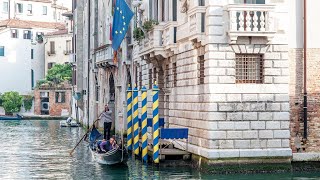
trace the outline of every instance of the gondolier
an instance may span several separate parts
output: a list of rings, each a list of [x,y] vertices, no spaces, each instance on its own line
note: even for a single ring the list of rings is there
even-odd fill
[[[105,105],[105,109],[104,110],[101,114],[99,118],[99,119],[103,121],[104,125],[104,139],[109,140],[110,138],[110,132],[112,124],[112,112],[109,108],[108,105]]]

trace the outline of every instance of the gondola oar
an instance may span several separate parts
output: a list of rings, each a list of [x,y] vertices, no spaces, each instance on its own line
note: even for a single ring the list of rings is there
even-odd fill
[[[91,126],[80,140],[72,150],[71,150],[69,154],[70,154],[71,157],[74,151],[80,143],[85,137],[92,128],[93,126],[99,119],[96,119]]]

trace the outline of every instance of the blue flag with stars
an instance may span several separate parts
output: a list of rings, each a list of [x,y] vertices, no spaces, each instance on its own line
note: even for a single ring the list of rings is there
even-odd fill
[[[132,18],[134,14],[128,6],[125,0],[116,0],[116,4],[114,8],[114,15],[113,19],[112,36],[113,39],[112,44],[112,48],[116,51],[117,51],[119,47],[125,36],[129,26],[130,21]]]

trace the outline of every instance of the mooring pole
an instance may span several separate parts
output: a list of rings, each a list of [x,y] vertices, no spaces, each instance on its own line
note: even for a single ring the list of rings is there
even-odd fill
[[[129,83],[127,91],[127,149],[130,151],[132,151],[132,89]]]
[[[152,90],[153,92],[153,157],[154,163],[159,163],[159,112],[158,108],[159,104],[159,89],[155,81],[155,83]]]
[[[307,6],[307,0],[304,0],[304,35],[304,99],[303,106],[304,114],[303,112],[304,124],[304,139],[306,140],[308,136],[307,129],[307,118],[308,114],[307,109],[307,74]]]
[[[134,135],[133,143],[134,153],[135,155],[139,155],[139,127],[138,110],[138,89],[136,85],[133,91],[133,119]]]
[[[145,86],[143,86],[141,90],[142,104],[142,113],[141,117],[142,137],[142,160],[145,162],[147,162],[148,158],[147,151],[148,151],[147,146],[148,142],[147,144],[147,90]]]

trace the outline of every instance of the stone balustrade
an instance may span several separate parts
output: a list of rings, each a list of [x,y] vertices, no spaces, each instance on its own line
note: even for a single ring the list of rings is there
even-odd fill
[[[233,4],[227,6],[227,8],[229,19],[229,27],[228,31],[231,41],[231,42],[235,42],[239,36],[254,36],[267,37],[269,41],[272,39],[275,33],[274,26],[274,11],[275,7],[274,5],[260,4]]]
[[[105,45],[96,49],[95,52],[94,56],[95,56],[97,66],[100,67],[104,67],[114,65],[113,60],[113,51],[111,45]]]

